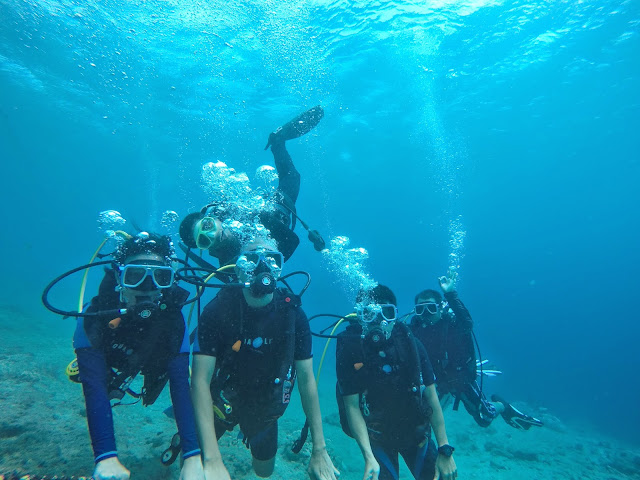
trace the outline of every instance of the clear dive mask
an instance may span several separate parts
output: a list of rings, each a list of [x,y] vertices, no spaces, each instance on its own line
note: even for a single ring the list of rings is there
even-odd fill
[[[356,312],[359,322],[362,327],[362,338],[370,337],[375,343],[383,339],[387,340],[390,338],[393,327],[397,318],[397,307],[392,304],[376,304],[362,305],[360,304],[356,306]]]
[[[281,253],[276,251],[269,251],[260,249],[260,250],[242,252],[236,262],[236,267],[247,275],[253,274],[260,264],[262,262],[275,276],[279,277],[282,270],[283,261],[283,257]]]
[[[120,285],[125,288],[136,289],[143,285],[149,276],[156,288],[161,289],[170,288],[174,282],[174,269],[170,266],[160,265],[132,264],[128,264],[119,267],[120,275]]]
[[[356,313],[361,324],[366,324],[374,322],[380,317],[384,320],[389,321],[395,321],[397,317],[397,309],[395,305],[391,304],[372,304],[366,305],[358,304],[356,307]]]
[[[276,282],[282,271],[283,257],[280,252],[261,249],[253,251],[242,252],[236,261],[236,268],[240,281],[249,284],[252,294],[256,296],[262,296],[273,292],[276,286]]]
[[[424,303],[419,303],[415,305],[414,310],[416,315],[422,316],[426,313],[432,315],[437,314],[441,307],[441,305],[435,302],[422,302]]]

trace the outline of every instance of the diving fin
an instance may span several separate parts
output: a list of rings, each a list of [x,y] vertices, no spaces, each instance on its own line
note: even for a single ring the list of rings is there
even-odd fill
[[[521,430],[527,430],[532,426],[536,426],[540,427],[544,425],[543,422],[518,410],[500,396],[495,394],[490,398],[494,402],[499,402],[504,405],[505,409],[501,414],[506,423],[515,428]]]
[[[297,138],[311,131],[320,121],[324,117],[324,112],[321,106],[319,105],[304,112],[280,127],[270,134],[265,149],[266,150],[272,145],[279,143],[284,143],[285,141]]]

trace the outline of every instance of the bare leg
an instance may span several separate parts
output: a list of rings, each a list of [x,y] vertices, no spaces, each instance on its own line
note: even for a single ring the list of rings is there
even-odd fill
[[[275,462],[275,456],[270,459],[266,460],[259,460],[253,457],[253,469],[257,476],[263,478],[267,478],[271,476],[274,470]]]

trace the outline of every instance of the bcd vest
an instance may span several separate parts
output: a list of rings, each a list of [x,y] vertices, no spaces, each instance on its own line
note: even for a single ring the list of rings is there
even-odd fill
[[[396,354],[394,371],[389,374],[383,372],[379,369],[371,367],[375,361],[360,342],[358,354],[355,358],[354,368],[361,363],[360,368],[367,377],[366,385],[373,385],[377,382],[388,379],[388,375],[396,375],[392,379],[392,387],[398,396],[409,399],[409,411],[403,412],[389,412],[371,400],[368,389],[359,396],[360,409],[367,425],[370,438],[380,444],[391,439],[385,438],[385,426],[389,426],[391,414],[400,413],[412,416],[415,432],[406,432],[405,439],[410,443],[419,443],[429,439],[431,409],[426,405],[423,399],[424,385],[420,361],[415,339],[406,325],[401,323],[396,323],[391,336]],[[343,399],[338,383],[336,385],[336,394],[341,426],[346,435],[353,436],[349,426]],[[355,329],[348,328],[346,333],[356,336]],[[399,375],[400,370],[409,375]]]

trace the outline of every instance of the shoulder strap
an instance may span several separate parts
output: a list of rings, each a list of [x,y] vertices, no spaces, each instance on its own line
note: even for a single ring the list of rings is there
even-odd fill
[[[401,361],[409,364],[411,369],[410,372],[410,381],[409,390],[413,392],[421,395],[424,389],[424,384],[420,360],[415,338],[405,323],[396,323],[394,330],[399,329],[393,337],[395,346]]]
[[[296,313],[297,309],[300,305],[300,298],[287,290],[282,289],[277,292],[278,299],[277,310],[287,316],[285,325],[286,331],[285,339],[286,343],[284,350],[284,356],[281,360],[282,368],[279,377],[291,379],[291,374],[293,367],[295,355],[296,333]]]

